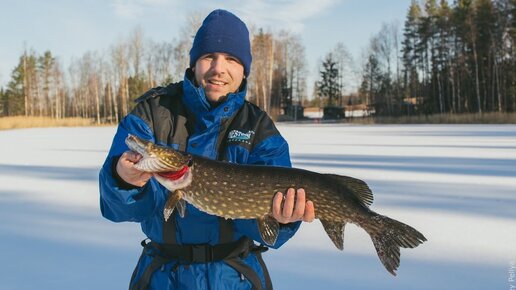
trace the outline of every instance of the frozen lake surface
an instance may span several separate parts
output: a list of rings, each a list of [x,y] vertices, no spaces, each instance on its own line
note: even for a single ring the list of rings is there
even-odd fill
[[[371,209],[414,226],[428,238],[428,242],[414,249],[401,249],[401,265],[397,277],[390,276],[380,263],[368,235],[361,229],[351,225],[346,227],[344,252],[340,252],[334,247],[318,221],[303,225],[295,237],[279,250],[271,250],[264,255],[276,290],[337,289],[508,289],[516,282],[509,282],[511,267],[516,265],[516,125],[308,125],[280,124],[279,128],[289,142],[293,166],[320,172],[347,175],[362,179],[370,185],[376,198]],[[91,128],[55,128],[0,131],[0,231],[1,289],[9,290],[26,289],[127,289],[128,281],[141,251],[139,243],[144,237],[135,223],[113,223],[101,217],[98,204],[98,171],[103,162],[115,131],[114,127]]]

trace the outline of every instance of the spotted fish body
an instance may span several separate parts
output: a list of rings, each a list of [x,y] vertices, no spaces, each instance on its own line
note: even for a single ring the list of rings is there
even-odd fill
[[[326,232],[338,249],[343,250],[344,230],[346,223],[353,223],[364,229],[371,237],[380,259],[388,271],[394,276],[400,262],[400,247],[413,248],[427,240],[421,233],[407,225],[376,213],[369,208],[373,200],[373,195],[365,182],[351,177],[329,174],[322,174],[302,169],[281,167],[235,164],[211,160],[203,157],[185,154],[166,147],[159,146],[131,135],[125,140],[130,149],[143,155],[142,160],[134,166],[140,170],[154,173],[154,177],[171,192],[165,206],[164,215],[167,220],[174,209],[178,209],[180,215],[185,216],[185,201],[207,213],[230,219],[257,219],[261,236],[269,246],[275,243],[279,230],[279,224],[272,216],[271,212],[273,196],[278,191],[284,192],[289,188],[304,188],[307,200],[311,200],[315,207],[315,217],[320,220]],[[185,172],[179,179],[169,179],[161,173],[166,171],[177,172]]]

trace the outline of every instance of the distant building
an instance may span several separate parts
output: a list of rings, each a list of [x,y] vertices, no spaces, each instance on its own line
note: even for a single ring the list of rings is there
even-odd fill
[[[345,111],[343,107],[333,106],[327,106],[323,108],[323,119],[326,120],[333,120],[344,119],[345,117]]]
[[[304,107],[300,105],[291,105],[283,107],[283,111],[284,115],[291,119],[295,121],[296,120],[304,119]]]

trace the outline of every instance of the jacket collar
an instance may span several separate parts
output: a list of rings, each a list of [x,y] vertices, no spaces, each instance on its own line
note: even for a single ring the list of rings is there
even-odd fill
[[[183,101],[191,115],[195,117],[196,122],[195,123],[205,128],[210,127],[211,124],[224,118],[227,118],[235,114],[245,102],[245,98],[247,86],[247,83],[245,79],[240,90],[235,93],[230,93],[224,101],[215,107],[211,106],[206,97],[204,90],[200,87],[196,87],[193,82],[194,74],[189,68],[185,73],[183,84]]]

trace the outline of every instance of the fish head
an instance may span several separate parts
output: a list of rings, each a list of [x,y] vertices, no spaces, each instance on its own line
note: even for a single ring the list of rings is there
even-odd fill
[[[192,156],[173,149],[169,147],[161,146],[140,138],[134,135],[129,134],[125,141],[130,150],[140,154],[143,158],[137,163],[134,165],[137,169],[148,172],[169,172],[180,171],[186,166],[190,167],[192,163]]]

